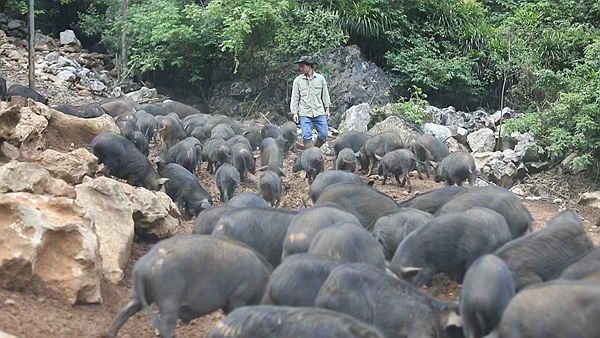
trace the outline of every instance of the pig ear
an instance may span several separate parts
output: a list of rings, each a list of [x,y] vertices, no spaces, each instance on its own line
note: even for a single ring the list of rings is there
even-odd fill
[[[255,155],[253,156],[255,160],[256,159],[260,157],[260,155]]]
[[[401,266],[400,268],[403,279],[411,278],[415,276],[422,270],[424,270],[422,268],[412,267],[407,267]]]
[[[446,317],[444,323],[446,328],[454,326],[455,327],[462,327],[462,318],[454,311],[448,311],[450,312],[446,313]]]
[[[356,158],[360,159],[361,155],[360,151],[354,153]]]
[[[160,185],[164,185],[164,183],[165,183],[170,179],[168,178],[159,178],[158,180],[158,184]]]
[[[438,163],[433,161],[429,161],[429,162],[433,168],[437,168],[438,164]]]
[[[382,158],[382,157],[376,154],[375,155],[376,158],[379,162]]]
[[[285,177],[285,173],[283,169],[281,168],[277,168],[277,173],[281,176]]]
[[[267,168],[267,166],[262,166],[256,169],[258,171],[265,171]]]
[[[205,199],[205,200],[202,201],[201,206],[201,207],[203,210],[208,208],[212,206],[211,202]]]

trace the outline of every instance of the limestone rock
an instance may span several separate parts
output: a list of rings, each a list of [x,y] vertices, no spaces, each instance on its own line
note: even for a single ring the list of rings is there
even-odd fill
[[[495,134],[493,130],[487,128],[483,128],[470,133],[467,137],[467,141],[470,148],[473,152],[489,152],[494,151],[495,143]]]
[[[0,101],[0,140],[9,140],[14,138],[14,132],[15,128],[18,124],[21,118],[20,107],[15,106],[9,107],[6,102]]]
[[[68,151],[78,148],[88,146],[94,137],[103,132],[107,131],[120,132],[114,121],[109,115],[105,114],[97,118],[83,119],[78,117],[67,115],[56,110],[51,110],[51,118],[43,137],[49,140],[61,140],[64,142],[48,142],[48,146],[55,150]],[[64,146],[66,140],[72,146]]]
[[[444,143],[447,146],[450,153],[457,152],[470,152],[470,150],[464,145],[460,143],[454,138],[452,137],[447,139]]]
[[[35,33],[34,38],[34,47],[36,51],[48,51],[55,50],[57,46],[57,45],[54,39],[50,37],[40,33]]]
[[[57,74],[58,78],[59,78],[63,81],[74,83],[77,79],[77,76],[72,72],[68,70],[62,70]]]
[[[6,33],[2,30],[0,30],[0,45],[2,45],[8,42]]]
[[[9,19],[8,22],[7,26],[9,30],[15,30],[20,28],[25,25],[23,21],[16,19]]]
[[[45,149],[45,142],[42,136],[48,125],[48,122],[50,115],[48,107],[41,103],[29,99],[25,101],[25,106],[13,106],[18,107],[20,115],[20,119],[13,132],[12,137],[9,141],[15,145],[29,147],[35,149]],[[14,110],[18,108],[10,108]]]
[[[423,130],[424,134],[432,135],[442,142],[444,142],[452,136],[452,132],[451,131],[448,127],[433,123],[425,123],[423,126]]]
[[[101,272],[98,239],[93,230],[94,226],[92,220],[84,209],[75,204],[73,200],[68,198],[37,195],[26,193],[7,193],[0,195],[0,236],[2,244],[0,248],[0,287],[11,289],[26,290],[36,293],[43,293],[71,304],[84,303],[98,303],[102,301],[100,290]]]
[[[490,163],[494,162],[498,160],[503,160],[504,154],[499,151],[494,152],[480,152],[472,154],[477,168],[478,168],[482,175],[488,176],[490,172]]]
[[[47,183],[51,178],[49,173],[38,164],[14,161],[12,161],[0,167],[0,193],[13,192],[25,192],[35,194],[43,194],[46,190]]]
[[[405,144],[408,144],[409,140],[413,139],[414,137],[418,136],[418,131],[411,123],[404,119],[397,116],[390,116],[382,122],[378,123],[369,130],[373,135],[386,132],[393,132],[401,136]]]
[[[0,167],[0,192],[26,192],[34,194],[47,194],[57,196],[74,197],[74,192],[73,188],[69,186],[63,180],[52,178],[48,171],[38,164],[25,162],[12,161]]]
[[[78,148],[68,153],[60,152],[52,149],[48,149],[41,153],[37,159],[42,167],[44,167],[53,177],[61,179],[70,184],[78,184],[82,182],[84,176],[93,176],[99,170],[99,166],[97,163],[97,158],[85,148]]]
[[[17,337],[7,333],[1,330],[0,331],[0,338],[17,338]]]
[[[137,102],[147,102],[158,97],[157,90],[154,88],[148,88],[144,86],[137,91],[132,92],[125,94],[125,97]]]
[[[98,237],[100,247],[99,251],[102,258],[102,274],[110,281],[116,284],[123,280],[123,271],[130,257],[134,234],[133,210],[130,204],[129,197],[125,194],[122,183],[105,177],[100,177],[79,185],[75,188],[77,196],[75,202],[86,208],[94,220],[96,233]]]
[[[469,133],[467,129],[461,127],[456,125],[452,125],[447,127],[451,132],[451,136],[463,145],[467,145],[467,137]]]
[[[175,204],[168,195],[162,192],[153,192],[144,188],[131,186],[123,183],[124,191],[129,197],[133,213],[133,218],[135,225],[135,230],[137,234],[145,236],[151,235],[160,238],[164,238],[172,236],[175,232],[179,224],[179,219],[180,213]]]
[[[59,33],[60,35],[60,44],[66,47],[68,51],[73,52],[78,52],[80,51],[82,47],[81,43],[77,38],[72,30],[66,30],[64,31]]]
[[[577,204],[585,206],[591,206],[595,208],[600,208],[600,191],[594,191],[592,192],[584,193],[580,195]]]
[[[372,111],[368,103],[361,103],[361,104],[353,106],[344,112],[341,118],[341,122],[339,128],[339,132],[352,131],[359,131],[364,132],[368,130],[367,127],[371,120],[371,115]]]
[[[48,182],[46,186],[45,193],[52,196],[61,197],[75,198],[76,196],[74,187],[70,185],[66,182],[60,179],[51,178]]]

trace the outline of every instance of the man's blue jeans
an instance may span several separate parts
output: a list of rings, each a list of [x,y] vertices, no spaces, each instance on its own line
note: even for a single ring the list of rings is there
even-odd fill
[[[325,115],[319,115],[314,117],[299,116],[299,122],[301,127],[302,133],[303,142],[313,142],[312,133],[312,128],[316,129],[318,135],[317,136],[321,141],[325,142],[327,138],[328,134],[328,126],[327,121]]]

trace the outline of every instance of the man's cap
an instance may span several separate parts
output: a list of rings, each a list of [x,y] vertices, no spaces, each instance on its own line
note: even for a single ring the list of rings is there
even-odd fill
[[[317,63],[312,57],[308,56],[301,56],[300,59],[294,62],[296,64],[304,63],[308,65],[313,65]]]

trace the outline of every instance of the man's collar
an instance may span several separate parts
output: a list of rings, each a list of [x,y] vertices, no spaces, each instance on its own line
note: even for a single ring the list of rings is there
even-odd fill
[[[309,80],[314,78],[316,74],[313,70],[312,75],[313,76],[309,78],[308,75],[304,74],[301,75],[303,75],[305,79]]]

